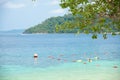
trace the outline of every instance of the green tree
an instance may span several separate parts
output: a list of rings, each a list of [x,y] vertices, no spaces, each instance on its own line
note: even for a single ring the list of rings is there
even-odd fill
[[[93,33],[92,39],[96,39],[98,34],[103,34],[103,38],[106,39],[107,37],[107,33],[112,33],[112,35],[115,35],[115,32],[119,32],[120,30],[120,1],[118,0],[61,0],[61,2],[60,6],[63,8],[68,8],[70,12],[74,15],[75,15],[75,17],[74,21],[68,21],[63,24],[58,26],[60,28],[58,29],[71,28],[73,29],[76,28],[80,29],[76,32],[79,33],[82,31],[85,33]],[[70,27],[65,27],[68,25]]]

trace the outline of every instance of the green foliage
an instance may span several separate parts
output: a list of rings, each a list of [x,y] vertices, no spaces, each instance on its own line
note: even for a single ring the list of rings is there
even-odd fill
[[[81,15],[81,17],[79,16],[78,17],[74,17],[74,21],[70,22],[68,22],[68,21],[61,25],[59,25],[63,27],[63,29],[75,29],[75,28],[79,29],[77,33],[81,32],[82,31],[87,34],[89,33],[93,33],[92,39],[97,39],[97,34],[103,33],[101,34],[103,34],[103,38],[106,39],[107,39],[107,33],[112,33],[112,35],[116,35],[115,32],[120,32],[120,1],[118,0],[61,0],[61,2],[60,6],[63,8],[68,8],[71,13],[76,16],[76,15]],[[65,28],[64,26],[65,24]]]
[[[65,23],[67,24],[67,28],[68,27],[70,27],[72,28],[68,28],[68,29],[65,27],[59,27],[59,25],[61,25],[65,22],[70,21],[68,22],[73,22],[74,20],[74,15],[73,17],[70,13],[69,15],[64,15],[63,17],[57,16],[59,17],[53,17],[49,18],[40,24],[34,26],[30,28],[25,30],[24,33],[76,33],[77,31],[76,27],[75,29],[74,29],[70,26],[68,26],[69,25],[71,24],[69,24]]]
[[[107,39],[107,36],[106,32],[109,32],[108,28],[110,28],[115,31],[113,34],[112,32],[112,35],[115,35],[115,33],[117,31],[113,26],[109,27],[107,27],[111,25],[111,23],[110,19],[106,18],[105,20],[104,18],[96,19],[94,22],[87,18],[82,17],[84,16],[78,15],[73,16],[72,14],[67,14],[69,15],[64,15],[63,17],[57,16],[59,17],[52,17],[47,19],[43,22],[41,24],[35,25],[35,26],[25,30],[24,33],[31,33],[29,34],[34,33],[75,33],[77,34],[84,33],[86,34],[93,33],[92,39],[93,37],[93,39],[97,39],[97,33],[99,33],[99,35],[102,31],[103,34],[103,38],[106,39]],[[101,24],[97,24],[96,22],[102,23]],[[103,23],[101,22],[107,22],[104,24],[102,24]],[[105,25],[105,27],[102,26]]]

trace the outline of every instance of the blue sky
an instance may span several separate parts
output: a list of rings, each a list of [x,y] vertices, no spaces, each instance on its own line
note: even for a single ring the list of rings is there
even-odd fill
[[[57,16],[64,16],[62,15],[67,14],[67,10],[63,9],[59,6],[60,0],[36,0],[36,2],[32,2],[32,0],[0,0],[0,31],[10,30],[17,29],[26,29],[30,27],[38,24],[39,23],[40,23],[46,19],[50,17]]]

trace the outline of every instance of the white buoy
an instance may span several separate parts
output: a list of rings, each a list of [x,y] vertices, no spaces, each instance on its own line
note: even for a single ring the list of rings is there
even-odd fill
[[[38,58],[38,54],[36,52],[34,55],[34,58]]]

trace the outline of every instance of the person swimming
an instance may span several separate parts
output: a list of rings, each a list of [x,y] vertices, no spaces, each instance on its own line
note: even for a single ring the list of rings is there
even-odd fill
[[[100,58],[96,56],[96,57],[93,58],[96,60],[98,60]]]
[[[92,59],[88,58],[88,62],[92,62]]]
[[[76,60],[76,62],[82,62],[81,58],[80,60]]]

